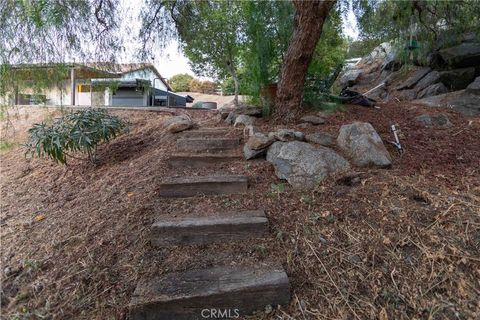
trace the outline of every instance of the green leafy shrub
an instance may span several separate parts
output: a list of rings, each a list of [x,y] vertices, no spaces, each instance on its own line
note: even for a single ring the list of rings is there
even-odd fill
[[[68,152],[81,152],[87,154],[87,160],[95,164],[97,146],[102,143],[109,141],[128,130],[127,123],[118,117],[110,114],[105,110],[99,109],[85,109],[66,113],[60,118],[55,119],[50,125],[44,122],[38,124],[34,124],[28,131],[29,135],[29,139],[26,145],[26,155],[50,158],[58,163],[66,164],[67,158],[73,156]]]

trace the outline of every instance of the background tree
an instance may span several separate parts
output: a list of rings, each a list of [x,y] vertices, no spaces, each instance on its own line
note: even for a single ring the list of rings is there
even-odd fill
[[[242,62],[241,67],[242,79],[241,84],[243,92],[252,97],[254,102],[260,102],[260,97],[263,89],[269,85],[278,82],[281,65],[288,45],[288,41],[291,35],[293,27],[293,4],[289,1],[246,1],[241,3],[242,27],[244,34],[244,45],[240,53]]]
[[[274,112],[275,119],[280,122],[286,122],[292,120],[302,109],[302,101],[304,84],[310,62],[314,54],[315,49],[322,32],[323,25],[335,1],[322,1],[318,0],[306,1],[299,1],[293,1],[295,9],[294,22],[294,28],[283,63],[280,80],[277,91],[277,97]]]
[[[183,92],[191,91],[190,90],[190,82],[194,79],[192,75],[186,74],[178,74],[171,77],[168,82],[174,91]]]
[[[240,29],[240,3],[236,2],[218,1],[208,1],[174,2],[166,4],[170,7],[168,11],[176,27],[176,31],[180,41],[181,48],[190,61],[193,71],[200,76],[206,76],[218,79],[224,78],[228,75],[231,76],[235,84],[235,94],[234,103],[238,104],[239,81],[238,77],[239,53],[241,44]]]
[[[480,1],[474,0],[453,1],[431,0],[390,1],[368,0],[354,2],[353,8],[358,20],[361,40],[370,42],[375,41],[377,45],[385,41],[396,40],[402,50],[413,45],[410,43],[411,36],[419,47],[421,59],[426,57],[428,53],[441,47],[451,46],[460,43],[462,34],[466,32],[471,32],[480,36]]]

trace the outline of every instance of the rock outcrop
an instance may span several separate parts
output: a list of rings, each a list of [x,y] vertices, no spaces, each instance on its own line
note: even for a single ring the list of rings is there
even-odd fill
[[[464,34],[460,39],[463,43],[450,47],[446,47],[449,41],[437,40],[428,56],[426,61],[413,61],[413,65],[406,69],[398,70],[401,65],[397,58],[396,46],[391,43],[383,43],[377,47],[369,54],[365,56],[356,64],[346,69],[338,78],[338,82],[342,87],[346,85],[350,86],[352,90],[363,92],[378,86],[375,90],[369,92],[367,96],[378,101],[387,101],[391,99],[406,100],[422,99],[428,103],[427,98],[439,96],[448,93],[455,93],[433,100],[442,102],[435,104],[439,107],[451,107],[466,115],[478,115],[478,104],[475,104],[475,97],[480,91],[479,84],[475,84],[475,77],[480,76],[480,41],[473,32]],[[456,92],[468,88],[465,94],[456,94]]]

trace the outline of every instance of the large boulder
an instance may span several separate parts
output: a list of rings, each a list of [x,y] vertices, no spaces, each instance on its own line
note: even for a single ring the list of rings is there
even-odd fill
[[[330,146],[334,144],[335,142],[335,137],[327,133],[323,132],[316,132],[311,134],[307,134],[305,137],[307,142],[313,143],[325,146]]]
[[[460,68],[480,65],[480,42],[470,42],[468,43],[463,43],[457,46],[452,47],[440,50],[438,53],[444,63],[452,67]]]
[[[232,112],[229,112],[227,116],[224,121],[226,121],[224,122],[230,125],[233,125],[234,124],[237,117],[237,115],[234,111],[230,111]]]
[[[244,135],[247,134],[248,136],[252,136],[256,134],[262,134],[262,133],[261,129],[256,126],[252,125],[247,125],[244,129]]]
[[[431,85],[420,91],[417,95],[417,99],[420,99],[432,96],[434,96],[442,94],[448,92],[448,88],[442,83],[436,83]]]
[[[266,154],[267,150],[267,149],[254,150],[249,147],[248,144],[245,144],[243,149],[244,157],[247,160],[263,157]]]
[[[269,137],[261,133],[258,133],[251,136],[250,137],[247,142],[246,145],[248,145],[250,149],[255,150],[259,150],[264,149],[271,145],[275,140],[273,137]]]
[[[452,90],[458,90],[465,89],[475,78],[475,70],[474,66],[469,68],[456,69],[445,71],[440,72],[440,81],[448,88]]]
[[[468,85],[466,89],[466,92],[472,94],[476,95],[480,95],[480,76],[476,78],[475,81]]]
[[[414,87],[422,78],[428,74],[431,70],[429,67],[422,67],[413,72],[406,80],[399,85],[398,85],[396,89],[399,90],[410,89]]]
[[[234,122],[234,127],[242,126],[246,126],[253,125],[256,119],[251,116],[240,114],[241,115],[237,115]]]
[[[337,140],[339,146],[352,160],[357,166],[368,166],[372,165],[382,167],[387,167],[391,166],[391,157],[389,153],[386,149],[381,138],[370,123],[354,122],[354,123],[342,126]]]
[[[172,133],[176,133],[184,131],[189,129],[193,127],[193,123],[188,117],[184,116],[175,116],[166,120],[165,125],[166,130]]]
[[[447,115],[443,114],[423,114],[415,118],[416,121],[421,124],[428,127],[444,128],[448,128],[452,126],[452,124],[449,119]]]
[[[228,117],[228,115],[234,110],[229,108],[223,107],[219,109],[217,109],[221,119],[224,120]]]
[[[331,149],[324,147],[315,147],[307,143],[298,141],[290,142],[276,142],[268,149],[267,156],[267,161],[271,162],[274,166],[277,177],[287,180],[295,189],[309,189],[314,188],[322,181],[329,176],[335,174],[346,171],[350,168],[348,161]]]

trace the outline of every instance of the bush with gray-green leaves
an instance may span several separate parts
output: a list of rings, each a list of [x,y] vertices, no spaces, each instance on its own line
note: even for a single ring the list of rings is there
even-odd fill
[[[28,130],[29,135],[29,139],[25,146],[26,148],[26,155],[50,158],[58,163],[66,164],[69,157],[76,158],[71,153],[84,153],[87,157],[82,159],[95,163],[97,158],[96,151],[99,144],[107,142],[128,131],[128,126],[126,122],[117,116],[109,114],[106,110],[100,109],[86,109],[66,113],[62,117],[55,119],[50,125],[44,122],[35,124]]]

